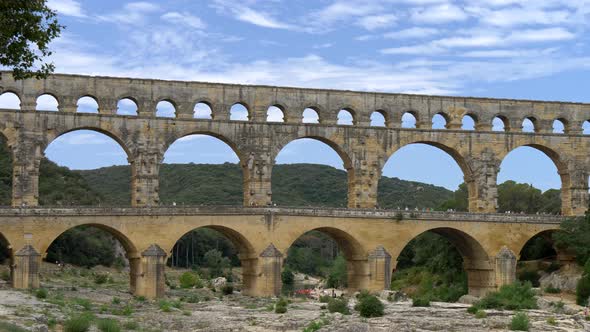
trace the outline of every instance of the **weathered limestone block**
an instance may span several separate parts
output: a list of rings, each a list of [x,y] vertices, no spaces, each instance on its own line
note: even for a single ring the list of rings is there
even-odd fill
[[[32,133],[22,133],[17,143],[13,148],[13,182],[12,205],[16,207],[31,206],[38,206],[38,196],[39,168],[41,160],[43,156],[40,140],[36,134]]]
[[[472,158],[470,162],[471,174],[467,174],[464,178],[469,192],[469,212],[484,213],[491,213],[496,212],[498,207],[497,202],[498,195],[497,186],[497,175],[499,171],[500,162],[490,149],[486,149],[477,156]]]
[[[38,288],[40,284],[39,277],[39,272],[41,261],[41,256],[33,246],[29,245],[26,245],[14,254],[13,261],[11,268],[12,282],[12,287],[19,289]]]
[[[138,152],[134,159],[129,159],[132,173],[131,185],[132,206],[157,206],[159,203],[159,168],[162,158],[161,153],[155,149],[148,150],[143,150]]]
[[[157,244],[151,244],[146,250],[141,253],[141,257],[139,262],[132,260],[133,262],[131,267],[132,271],[137,271],[131,273],[137,278],[134,283],[135,295],[145,297],[151,299],[162,297],[165,295],[165,279],[166,253]]]
[[[516,280],[516,269],[517,259],[515,254],[511,250],[504,246],[497,255],[495,259],[496,283],[496,287],[501,287],[501,286],[514,283]]]
[[[267,247],[260,255],[256,263],[257,265],[257,277],[255,281],[255,286],[248,291],[249,294],[259,296],[280,296],[282,285],[281,275],[283,262],[283,255],[271,242]]]
[[[273,164],[269,153],[263,152],[251,152],[242,164],[244,171],[244,206],[266,206],[271,204],[272,199],[271,176],[271,172]]]
[[[488,259],[476,260],[464,259],[464,268],[467,274],[468,284],[468,294],[470,295],[479,297],[484,295],[491,291],[496,290],[496,273],[493,265]]]
[[[371,251],[368,256],[368,261],[370,276],[369,275],[368,288],[369,291],[375,291],[388,290],[390,287],[392,274],[391,255],[387,252],[383,246],[378,246],[375,250]]]

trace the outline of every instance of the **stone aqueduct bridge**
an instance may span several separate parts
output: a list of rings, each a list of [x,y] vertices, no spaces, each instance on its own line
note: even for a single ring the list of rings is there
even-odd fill
[[[582,123],[590,118],[590,105],[583,104],[394,94],[118,78],[65,75],[54,75],[45,80],[14,81],[9,72],[1,72],[0,93],[11,92],[21,98],[20,110],[0,110],[0,130],[13,154],[13,208],[0,209],[0,232],[12,250],[12,284],[19,289],[39,286],[38,270],[41,258],[53,240],[66,230],[79,225],[88,224],[108,230],[124,244],[131,266],[131,289],[136,294],[154,298],[163,294],[165,259],[177,240],[193,228],[209,227],[224,233],[238,248],[243,269],[244,292],[254,295],[275,295],[280,287],[281,265],[289,246],[305,232],[316,229],[332,235],[342,248],[348,263],[350,288],[377,290],[387,287],[398,256],[405,245],[417,235],[430,230],[447,237],[463,255],[470,293],[479,295],[515,279],[515,261],[527,240],[557,229],[562,217],[495,214],[497,203],[496,179],[502,159],[512,150],[521,146],[533,147],[545,153],[556,165],[562,180],[562,211],[564,215],[582,215],[588,206],[588,186],[590,138],[582,135]],[[124,148],[132,170],[132,207],[113,209],[77,208],[54,209],[37,207],[39,163],[48,144],[61,135],[80,129],[94,130],[110,136]],[[237,153],[243,169],[244,208],[158,208],[158,172],[165,151],[175,140],[191,134],[207,134],[223,140]],[[386,160],[398,149],[412,143],[424,143],[440,148],[453,157],[463,171],[469,194],[469,213],[410,213],[376,210],[377,184]],[[338,152],[348,172],[348,210],[272,208],[271,173],[275,158],[284,145],[299,138],[312,138],[324,142]],[[116,115],[117,100],[130,97],[138,106],[138,117]],[[36,111],[36,99],[43,94],[52,94],[59,103],[58,112]],[[93,97],[99,105],[98,114],[76,113],[78,99],[85,96]],[[163,100],[171,102],[176,110],[176,118],[156,118],[156,104]],[[244,105],[250,114],[247,122],[229,120],[230,107],[237,103]],[[193,107],[198,102],[208,103],[212,110],[212,120],[193,119]],[[284,116],[283,123],[267,123],[266,113],[269,106],[280,107]],[[301,123],[304,108],[313,108],[319,115],[319,124]],[[436,113],[446,118],[446,129],[434,130],[426,127]],[[337,112],[344,108],[354,117],[353,125],[337,125]],[[401,116],[407,112],[417,118],[416,129],[401,128]],[[370,115],[378,111],[386,120],[386,127],[370,127]],[[519,126],[526,117],[535,124],[535,133],[522,133]],[[460,130],[463,116],[469,116],[475,120],[475,130]],[[556,118],[565,125],[565,134],[552,134],[551,125]],[[492,121],[496,116],[504,122],[505,132],[491,131]]]

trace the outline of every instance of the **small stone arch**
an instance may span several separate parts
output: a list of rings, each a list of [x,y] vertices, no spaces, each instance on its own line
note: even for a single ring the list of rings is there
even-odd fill
[[[351,126],[356,125],[357,121],[357,116],[355,111],[350,107],[343,107],[338,109],[337,117],[337,121],[336,121],[338,125],[349,125]],[[350,116],[351,120],[350,118],[350,123],[348,122],[349,120],[341,117],[347,117]]]
[[[371,113],[370,120],[370,126],[384,127],[388,127],[389,123],[388,113],[385,111],[381,109],[380,109]],[[380,118],[378,122],[377,119],[379,116],[383,118],[383,123],[381,124]],[[374,115],[376,115],[375,119]]]
[[[492,119],[492,124],[491,122],[492,130],[493,131],[509,131],[510,129],[510,122],[507,116],[502,114],[496,114]],[[500,123],[502,127],[500,129]]]
[[[440,111],[433,115],[432,120],[432,129],[447,129],[448,126],[451,120],[450,116],[444,112]],[[442,125],[442,127],[435,122],[439,120],[443,120],[444,121],[444,125]]]
[[[84,99],[84,98],[88,98],[92,100],[93,100],[96,105],[96,112],[93,113],[99,113],[100,111],[100,106],[98,102],[98,99],[92,95],[88,94],[85,94],[76,99],[76,112],[82,113],[80,110],[81,104],[80,106],[80,101]]]
[[[128,116],[138,116],[140,111],[139,106],[138,100],[135,98],[127,94],[125,94],[116,98],[116,108],[117,106],[116,113],[117,115]],[[119,104],[125,100],[127,100],[132,101],[135,107],[135,114],[121,114]]]
[[[419,115],[418,111],[412,110],[406,110],[406,111],[402,113],[400,126],[402,127],[400,128],[418,128],[420,119],[419,120]]]
[[[529,115],[530,116],[525,116],[522,121],[522,132],[527,132],[534,133],[539,132],[539,122],[535,116]]]
[[[229,120],[234,121],[250,121],[252,117],[252,112],[250,107],[247,103],[242,101],[239,101],[232,104],[231,105],[229,110],[228,111],[229,116]],[[245,115],[245,119],[239,119],[239,115],[234,112],[237,112],[232,109],[235,107],[237,107],[235,106],[240,107],[240,106],[244,108],[246,113]]]
[[[266,114],[266,122],[277,123],[282,123],[286,122],[287,118],[286,112],[286,108],[280,104],[276,103],[274,104],[273,104],[267,109]]]
[[[302,123],[313,124],[323,123],[322,122],[322,115],[321,108],[317,106],[308,106],[306,107],[305,107],[302,113],[301,118]],[[317,118],[317,119],[307,119],[306,121],[306,116],[305,114],[307,111],[308,113],[313,112]],[[310,115],[313,116],[313,115],[314,114]]]
[[[207,119],[211,120],[215,118],[214,108],[213,107],[213,103],[207,98],[201,98],[196,101],[192,106],[193,116],[193,118],[198,119]],[[204,117],[197,114],[197,107],[199,104],[206,105],[209,109],[209,115]]]
[[[35,100],[36,104],[35,109],[37,111],[46,111],[47,109],[44,110],[44,109],[39,108],[39,99],[45,96],[48,96],[53,98],[57,104],[56,106],[56,110],[54,111],[60,111],[60,109],[62,106],[62,105],[59,98],[58,98],[56,93],[50,92],[43,92],[37,96]]]
[[[159,98],[155,105],[156,109],[154,111],[157,117],[170,118],[176,118],[178,115],[178,109],[177,105],[172,99],[168,98],[161,98],[160,100]],[[159,110],[158,111],[158,106],[162,103],[166,103],[170,105],[171,105],[173,113],[171,116],[167,115],[158,114]]]
[[[569,132],[569,123],[568,121],[565,117],[561,116],[555,119],[552,124],[552,132],[555,133],[564,134],[568,134]]]
[[[21,98],[18,93],[17,93],[12,90],[5,90],[1,92],[0,93],[0,100],[4,95],[4,98],[10,98],[10,95],[13,95],[16,99],[18,101],[18,105],[15,106],[17,107],[11,108],[6,108],[8,109],[21,110],[22,99]],[[0,107],[0,108],[4,108],[5,107]]]
[[[477,115],[473,113],[466,113],[462,118],[462,124],[461,129],[466,130],[477,130],[479,122],[479,119]]]

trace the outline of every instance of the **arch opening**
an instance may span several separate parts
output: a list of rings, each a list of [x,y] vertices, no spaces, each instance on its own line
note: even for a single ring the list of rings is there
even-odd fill
[[[519,260],[517,266],[517,278],[521,281],[529,281],[535,287],[541,287],[545,290],[548,286],[552,286],[549,279],[549,283],[541,284],[541,278],[546,275],[560,269],[562,265],[558,256],[558,251],[555,247],[553,236],[555,230],[541,232],[530,238],[522,247],[519,254]]]
[[[401,124],[402,128],[417,128],[417,118],[415,114],[411,112],[405,112],[402,116],[402,122]]]
[[[370,126],[382,127],[386,127],[387,125],[386,117],[384,112],[380,111],[376,111],[371,114],[370,121]]]
[[[319,113],[314,109],[310,108],[306,108],[303,112],[302,115],[302,123],[320,123]]]
[[[60,234],[45,248],[41,248],[45,256],[41,270],[42,282],[52,283],[52,277],[61,275],[65,269],[76,269],[80,273],[71,273],[72,277],[69,281],[75,287],[88,287],[88,284],[105,284],[116,289],[133,291],[136,283],[130,270],[134,268],[129,259],[137,256],[137,251],[131,240],[118,230],[102,224],[83,224],[68,229]],[[95,272],[91,273],[81,271],[95,267]]]
[[[189,231],[176,241],[168,258],[167,265],[172,268],[170,274],[177,274],[181,288],[204,287],[209,283],[207,281],[224,276],[229,284],[238,289],[249,289],[254,282],[249,261],[255,255],[253,247],[249,241],[237,231],[223,226],[204,226]],[[180,278],[181,274],[192,273],[195,277],[197,285],[191,285]]]
[[[350,184],[354,176],[348,156],[334,143],[319,137],[307,137],[294,140],[285,145],[276,156],[272,172],[271,181],[273,197],[273,204],[288,206],[320,206],[343,207],[347,206]],[[317,184],[309,187],[310,183]]]
[[[438,113],[434,115],[432,119],[432,129],[446,129],[447,124],[448,122],[448,118],[445,114],[441,113]]]
[[[96,129],[86,128],[63,133],[53,140],[45,149],[45,157],[40,161],[39,178],[39,204],[45,206],[96,206],[100,205],[123,206],[130,204],[131,200],[131,173],[128,163],[128,153],[123,142],[113,135]]]
[[[354,125],[355,121],[354,116],[352,110],[346,109],[342,109],[338,112],[337,117],[337,124],[340,125]]]
[[[405,291],[411,298],[427,298],[431,301],[456,302],[462,295],[469,293],[477,294],[484,290],[487,285],[479,285],[474,282],[468,283],[472,280],[478,280],[478,278],[470,278],[469,274],[480,274],[484,271],[477,270],[478,262],[488,261],[488,255],[479,242],[468,234],[453,228],[435,228],[419,234],[406,244],[397,259],[397,264],[392,276],[391,289]],[[493,274],[492,269],[486,273]]]
[[[193,117],[196,119],[207,119],[211,120],[213,117],[212,109],[211,109],[210,105],[204,102],[199,102],[195,105],[194,110]]]
[[[21,110],[20,106],[21,102],[19,97],[15,93],[9,92],[5,92],[1,94],[0,95],[0,109],[4,109]]]
[[[470,130],[472,131],[476,129],[476,118],[472,115],[468,114],[462,117],[462,125],[461,129],[464,130]]]
[[[283,109],[277,106],[272,106],[268,108],[267,113],[267,117],[266,121],[269,122],[277,122],[281,123],[285,121],[284,116],[284,114]]]
[[[231,107],[230,112],[230,120],[237,121],[249,121],[250,117],[249,111],[247,107],[244,104],[240,103],[236,103]]]
[[[52,111],[57,112],[59,107],[59,105],[58,101],[53,95],[49,94],[43,94],[38,97],[36,101],[36,110],[39,111]]]
[[[498,187],[498,211],[506,213],[549,214],[560,214],[562,206],[561,193],[560,189],[569,181],[567,174],[559,175],[559,157],[556,153],[542,146],[529,145],[519,147],[511,151],[503,158],[497,178]],[[522,165],[529,165],[529,167],[522,167]]]
[[[82,113],[99,113],[99,106],[95,98],[94,98],[90,96],[85,96],[80,98],[77,102],[77,112]]]
[[[586,135],[590,134],[590,121],[587,120],[583,122],[582,127],[582,132],[585,136]]]
[[[156,117],[176,118],[176,110],[175,106],[171,101],[167,100],[161,100],[156,106]]]
[[[557,119],[553,121],[552,128],[552,132],[555,133],[562,134],[566,133],[566,124],[565,120],[561,119]]]
[[[116,114],[120,115],[129,116],[137,116],[138,114],[138,108],[137,104],[133,99],[129,98],[123,98],[118,101],[117,106],[117,110]]]
[[[509,127],[507,118],[506,118],[502,116],[497,116],[493,118],[492,123],[492,131],[507,131],[507,130]]]
[[[321,282],[325,283],[324,295],[331,295],[333,288],[335,294],[342,293],[345,289],[360,290],[363,284],[361,273],[362,267],[359,262],[355,261],[353,257],[361,257],[365,254],[362,247],[354,237],[342,230],[330,227],[321,227],[306,232],[293,241],[287,250],[282,275],[282,293],[286,295],[296,295],[304,290],[317,288]]]
[[[468,211],[468,195],[473,189],[463,184],[463,179],[469,175],[470,171],[460,154],[450,148],[434,142],[416,142],[404,146],[389,156],[382,170],[382,175],[378,183],[377,203],[380,208],[408,210],[445,210]],[[465,196],[465,202],[461,197]]]
[[[196,133],[179,138],[169,145],[164,155],[163,162],[159,168],[160,188],[159,192],[161,205],[239,205],[243,202],[245,179],[247,179],[247,170],[241,168],[239,152],[233,143],[221,136],[211,133]]]
[[[523,119],[522,126],[522,132],[531,133],[533,133],[537,131],[536,120],[534,117],[527,117]]]

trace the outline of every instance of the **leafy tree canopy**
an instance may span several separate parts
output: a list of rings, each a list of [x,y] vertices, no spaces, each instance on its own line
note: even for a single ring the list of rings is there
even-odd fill
[[[0,65],[11,68],[16,79],[21,79],[33,77],[43,78],[55,70],[53,63],[44,63],[43,59],[53,54],[49,49],[49,43],[58,36],[64,27],[58,23],[55,12],[48,7],[45,0],[2,0],[0,4],[0,46]]]

